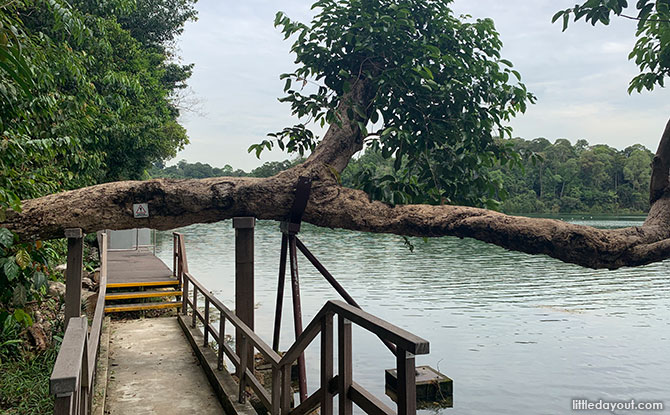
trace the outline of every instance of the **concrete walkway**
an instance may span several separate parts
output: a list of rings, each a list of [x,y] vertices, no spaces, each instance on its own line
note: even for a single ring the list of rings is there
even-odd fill
[[[200,415],[222,414],[223,410],[198,362],[175,317],[122,321],[112,321],[111,326],[109,365],[109,373],[106,396],[105,413],[114,415],[143,414],[175,415],[196,413]]]

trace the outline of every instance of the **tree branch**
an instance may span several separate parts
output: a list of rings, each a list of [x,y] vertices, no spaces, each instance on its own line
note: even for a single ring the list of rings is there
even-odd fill
[[[548,219],[517,217],[483,209],[457,206],[405,205],[393,207],[377,201],[371,201],[364,192],[337,186],[327,171],[316,175],[311,196],[303,220],[319,226],[398,235],[435,237],[444,236],[470,237],[509,249],[534,254],[545,254],[560,260],[592,268],[615,268],[645,264],[670,257],[670,227],[651,223],[641,227],[605,230]],[[238,216],[254,216],[260,219],[284,220],[293,200],[293,188],[301,168],[266,179],[244,178],[222,178],[182,180],[163,179],[109,183],[25,201],[23,213],[10,213],[7,221],[1,225],[18,233],[24,239],[62,237],[65,227],[80,227],[89,232],[105,229],[124,229],[143,227],[165,230],[197,223],[210,223]],[[149,218],[133,219],[132,203],[149,202]],[[667,196],[660,200],[669,207]]]

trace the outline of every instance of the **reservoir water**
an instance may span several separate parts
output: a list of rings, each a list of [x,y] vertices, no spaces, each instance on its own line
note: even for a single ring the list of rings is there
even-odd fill
[[[420,411],[464,415],[515,414],[571,414],[572,399],[635,401],[662,401],[670,409],[670,261],[614,271],[592,270],[545,257],[513,252],[478,241],[448,237],[413,241],[416,248],[411,253],[401,237],[319,228],[304,223],[299,237],[365,310],[430,341],[431,353],[417,358],[417,365],[430,365],[454,380],[454,408]],[[215,224],[190,226],[179,230],[185,236],[190,272],[228,306],[234,309],[234,233],[230,220]],[[259,221],[255,233],[256,332],[271,345],[281,235],[277,222]],[[354,380],[378,396],[384,395],[384,370],[395,366],[394,357],[375,336],[354,328]],[[298,257],[305,327],[327,299],[339,299],[336,293],[304,257]],[[576,218],[564,218],[575,223],[607,228],[641,225],[642,217]],[[284,351],[294,342],[289,289],[285,292],[281,347]],[[306,353],[310,392],[318,388],[318,340]],[[157,255],[171,266],[172,240],[169,231],[158,234]],[[395,409],[393,402],[384,396],[386,403]]]

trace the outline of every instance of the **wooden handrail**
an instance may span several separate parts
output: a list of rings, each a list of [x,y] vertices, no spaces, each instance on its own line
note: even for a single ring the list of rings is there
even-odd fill
[[[428,341],[343,301],[327,301],[285,354],[281,357],[251,329],[186,270],[180,267],[184,290],[182,313],[188,315],[188,305],[192,310],[192,324],[195,328],[197,320],[202,323],[206,344],[209,334],[219,344],[218,368],[223,370],[223,356],[229,356],[239,380],[238,400],[244,403],[246,386],[252,388],[271,415],[304,415],[320,407],[322,415],[333,415],[333,397],[339,395],[340,415],[351,415],[353,402],[370,415],[396,415],[394,411],[352,379],[352,346],[351,325],[356,324],[394,346],[398,381],[397,395],[398,415],[416,415],[415,366],[414,356],[430,352]],[[321,335],[321,387],[294,409],[289,408],[293,393],[290,383],[291,366],[320,333]],[[252,367],[247,367],[246,344],[254,345],[251,350],[257,349],[272,366],[272,390],[269,394],[254,376]],[[224,333],[226,320],[241,332],[240,356],[225,341]],[[185,265],[185,253],[183,236],[175,233],[178,262]],[[219,331],[208,321],[210,305],[220,312]],[[337,342],[339,368],[337,375],[333,373],[333,344]],[[197,308],[199,293],[205,298],[205,310],[202,314]],[[338,333],[336,342],[333,334],[333,317],[338,315]],[[189,285],[193,291],[189,293]]]
[[[107,261],[108,239],[106,233],[100,233],[98,237],[100,258],[100,273],[98,297],[90,331],[86,317],[72,317],[69,321],[63,339],[50,379],[50,393],[55,396],[54,407],[54,415],[61,415],[88,414],[91,408],[97,358],[104,314],[104,306],[107,284]]]
[[[332,312],[337,314],[375,334],[381,338],[387,340],[411,353],[418,355],[429,353],[429,342],[426,340],[377,317],[360,309],[338,300],[332,300],[327,303],[331,308]]]
[[[88,323],[86,317],[71,317],[64,335],[60,351],[56,359],[50,379],[50,393],[55,396],[54,405],[54,415],[87,414],[90,395],[88,386],[89,382],[87,342],[88,338]]]
[[[214,306],[220,313],[226,319],[236,328],[242,331],[247,338],[253,345],[267,360],[273,367],[278,367],[281,357],[251,329],[237,317],[233,311],[229,309],[188,272],[184,272],[184,277],[201,293],[209,300],[210,305]],[[188,303],[192,306],[192,302],[188,299]],[[183,294],[186,298],[186,293]]]
[[[98,295],[96,303],[94,316],[92,322],[89,337],[90,346],[89,349],[89,373],[95,373],[95,368],[100,338],[104,316],[104,309],[107,284],[108,263],[107,259],[108,253],[108,235],[105,233],[101,233],[99,240],[100,268],[98,290]],[[91,376],[89,382],[89,388],[92,388],[94,376]]]

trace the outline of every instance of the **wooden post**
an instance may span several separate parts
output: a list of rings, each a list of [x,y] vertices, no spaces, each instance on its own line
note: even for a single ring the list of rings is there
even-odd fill
[[[338,375],[339,379],[339,415],[352,415],[353,409],[353,405],[349,395],[349,389],[352,383],[352,326],[350,321],[340,315],[338,318],[338,367],[339,371]]]
[[[415,363],[415,358],[414,354],[408,352],[399,346],[396,353],[397,365],[397,415],[416,415],[416,386]]]
[[[254,328],[254,237],[255,217],[235,217],[233,220],[233,227],[235,230],[235,308],[236,314],[252,331]],[[236,330],[236,352],[239,356],[246,355],[248,360],[246,366],[253,372],[254,365],[252,344],[249,342],[249,349],[244,354],[240,349],[242,334],[241,330]]]
[[[333,399],[334,395],[330,392],[329,387],[330,382],[333,376],[333,314],[328,312],[324,317],[321,323],[321,389],[323,390],[320,415],[333,415]]]
[[[67,228],[64,233],[67,239],[68,252],[67,257],[66,282],[65,305],[65,327],[66,329],[71,317],[81,317],[82,276],[83,266],[83,233],[81,228]]]

